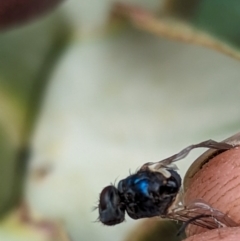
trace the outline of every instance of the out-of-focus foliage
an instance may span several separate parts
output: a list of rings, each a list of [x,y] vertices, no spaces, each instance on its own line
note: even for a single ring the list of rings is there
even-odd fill
[[[178,232],[183,224],[168,220],[163,220],[149,219],[136,226],[132,232],[126,240],[127,241],[160,241],[158,240],[165,241],[179,241],[183,240],[186,236],[183,232],[178,234]]]
[[[19,208],[18,208],[11,211],[5,218],[0,221],[0,239],[6,241],[70,241],[66,232],[64,228],[57,223],[52,222],[48,222],[35,217],[35,220],[29,219],[25,216]]]
[[[238,48],[240,47],[240,31],[239,27],[240,17],[240,2],[235,0],[223,1],[225,0],[210,0],[212,1],[204,0],[195,0],[191,1],[187,0],[167,0],[168,6],[168,11],[174,16],[178,16],[183,19],[184,19],[192,25],[218,38],[223,40],[225,42]]]
[[[15,25],[19,25],[19,24],[28,20],[31,20],[44,13],[50,10],[58,4],[58,3],[62,1],[63,0],[40,0],[42,1],[36,0],[10,0],[4,1],[6,0],[0,0],[0,29],[6,29]]]
[[[1,154],[0,165],[1,163],[0,174],[1,179],[0,186],[0,215],[4,214],[18,200],[20,188],[23,178],[23,174],[28,153],[28,139],[31,132],[42,95],[45,86],[53,67],[64,48],[69,37],[70,29],[66,20],[57,13],[56,14],[44,20],[25,27],[7,32],[1,34],[0,39],[0,131],[0,150]]]
[[[138,6],[129,6],[125,4],[126,9],[124,14],[130,17],[135,25],[139,28],[161,36],[180,41],[193,43],[211,48],[229,55],[235,58],[240,59],[239,49],[240,45],[239,29],[238,24],[240,20],[240,2],[235,0],[226,1],[222,0],[214,0],[210,1],[206,0],[196,0],[192,1],[188,0],[165,0],[164,5],[159,14],[158,17],[152,13],[147,12],[143,9],[138,9]]]
[[[160,1],[151,1],[151,7],[145,10],[150,1],[128,0],[122,9],[114,8],[115,0],[76,1],[77,5],[67,18],[76,23],[74,39],[69,40],[71,32],[68,22],[63,16],[55,15],[25,27],[3,33],[0,37],[0,170],[1,181],[0,188],[0,215],[4,213],[18,202],[24,173],[28,143],[39,109],[46,83],[51,79],[53,84],[49,88],[47,105],[42,114],[44,122],[39,131],[45,138],[45,146],[52,151],[51,156],[45,155],[44,148],[39,148],[45,158],[38,159],[40,165],[50,164],[54,167],[47,178],[29,179],[32,189],[28,194],[32,200],[32,207],[37,209],[49,218],[60,218],[66,221],[70,233],[77,240],[99,239],[110,240],[120,240],[130,222],[115,227],[107,228],[93,222],[97,217],[97,212],[91,213],[91,209],[103,184],[113,180],[108,176],[115,177],[127,172],[122,170],[137,166],[149,158],[158,159],[160,154],[164,156],[181,144],[201,138],[212,137],[236,130],[239,126],[238,107],[231,104],[240,102],[238,96],[239,76],[238,63],[218,55],[211,55],[206,51],[168,42],[134,29],[119,26],[111,11],[120,16],[128,16],[139,29],[172,39],[204,45],[238,58],[238,25],[238,1],[208,0],[166,0],[157,18],[152,12],[159,12]],[[134,238],[142,241],[159,240],[167,237],[166,241],[180,239],[175,236],[177,229],[172,222],[158,222],[151,226],[146,225],[146,232]],[[19,240],[25,240],[30,234],[10,233],[15,229],[22,231],[25,227],[14,214],[0,222],[0,235],[7,233]],[[28,8],[17,8],[20,15],[9,14],[10,24],[20,19],[24,20],[35,15],[27,15]],[[51,7],[60,1],[43,1],[39,13],[47,7]],[[69,49],[62,59],[60,55],[66,45]],[[62,63],[55,70],[54,65],[60,58]],[[36,1],[26,1],[38,9]],[[33,236],[45,241],[42,237],[33,232]],[[222,97],[223,92],[228,97],[225,102]],[[54,135],[52,139],[48,137],[49,132]],[[225,80],[231,73],[233,78]],[[235,87],[232,92],[231,85]],[[138,8],[138,3],[143,9]],[[54,74],[50,77],[52,70]]]

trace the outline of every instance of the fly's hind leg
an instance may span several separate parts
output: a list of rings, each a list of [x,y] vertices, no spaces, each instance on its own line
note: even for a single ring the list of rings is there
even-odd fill
[[[235,147],[235,145],[230,144],[223,142],[217,142],[213,140],[208,140],[197,144],[195,144],[191,145],[185,148],[176,154],[169,157],[160,161],[156,162],[149,162],[144,164],[141,168],[142,170],[150,166],[153,166],[154,169],[157,170],[163,167],[170,167],[172,166],[174,170],[176,168],[174,164],[173,163],[186,157],[191,151],[192,150],[196,148],[210,148],[218,150],[227,150],[231,149]]]

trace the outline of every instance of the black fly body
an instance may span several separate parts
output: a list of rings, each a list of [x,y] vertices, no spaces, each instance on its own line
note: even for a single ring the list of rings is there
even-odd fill
[[[119,181],[117,186],[111,185],[104,188],[101,193],[100,196],[98,208],[99,212],[99,221],[108,226],[119,224],[124,221],[126,212],[132,219],[148,218],[156,216],[184,222],[183,229],[190,223],[199,226],[210,229],[231,226],[229,227],[237,226],[237,224],[225,214],[213,208],[201,200],[197,200],[189,205],[187,206],[183,206],[179,197],[182,181],[180,176],[177,172],[177,166],[173,163],[184,158],[188,155],[190,151],[196,148],[210,148],[222,151],[231,149],[235,146],[222,142],[217,142],[212,140],[208,140],[197,144],[188,146],[178,153],[166,159],[156,162],[150,162],[146,163],[135,173],[130,175],[126,178]]]

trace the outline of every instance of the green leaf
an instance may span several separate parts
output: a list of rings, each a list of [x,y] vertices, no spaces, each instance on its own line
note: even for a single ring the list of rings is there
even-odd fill
[[[193,1],[185,0],[180,1],[174,0],[170,0],[171,3],[168,9],[172,16],[180,17],[182,19],[186,20],[190,24],[199,29],[204,31],[213,36],[225,42],[234,47],[239,48],[240,46],[240,31],[239,27],[240,15],[240,2],[236,0],[231,0],[227,1],[221,0],[210,0],[212,1],[204,0],[197,0]],[[186,6],[186,9],[180,6]]]
[[[0,189],[0,215],[4,214],[5,212],[19,201],[28,152],[28,143],[41,100],[42,95],[50,74],[59,56],[63,50],[70,36],[71,32],[67,21],[58,13],[24,28],[18,29],[5,33],[0,36],[0,149],[1,153],[0,166],[1,164],[0,173],[1,180]]]
[[[236,0],[231,0],[227,1],[221,0],[197,0],[193,1],[187,0],[165,0],[165,3],[159,14],[151,13],[144,9],[142,9],[137,6],[122,4],[117,5],[116,12],[120,15],[126,16],[138,28],[152,33],[157,35],[179,41],[200,45],[219,51],[235,58],[240,59],[240,32],[238,24],[240,20],[240,2]]]
[[[186,238],[185,233],[181,233],[180,235],[176,235],[181,227],[182,224],[177,222],[168,220],[164,220],[148,219],[137,226],[126,240],[127,241],[157,241],[161,240],[162,241],[180,241]]]

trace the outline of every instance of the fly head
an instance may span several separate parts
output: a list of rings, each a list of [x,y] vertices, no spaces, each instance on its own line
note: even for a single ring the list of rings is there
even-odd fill
[[[125,213],[125,207],[123,203],[121,201],[117,188],[112,185],[111,185],[104,188],[101,193],[98,207],[99,213],[99,221],[106,225],[110,226],[118,224],[124,221]]]

